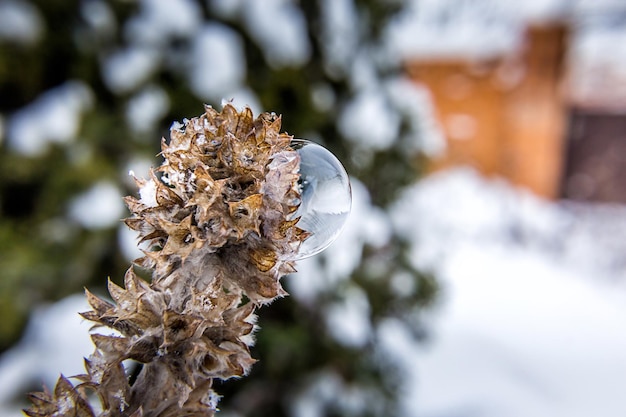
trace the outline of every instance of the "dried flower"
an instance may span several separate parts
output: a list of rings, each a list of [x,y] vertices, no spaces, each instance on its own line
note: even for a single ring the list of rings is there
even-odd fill
[[[279,282],[280,277],[295,270],[291,260],[309,234],[298,227],[298,218],[292,218],[300,202],[299,177],[300,156],[290,145],[292,137],[280,132],[281,118],[272,113],[264,113],[255,119],[248,108],[238,111],[228,103],[220,113],[207,105],[203,115],[172,127],[170,143],[162,142],[163,163],[147,180],[136,179],[140,198],[125,197],[131,216],[125,221],[147,245],[145,256],[135,261],[137,265],[152,270],[152,282],[148,283],[137,276],[132,267],[126,273],[123,289],[109,280],[108,288],[114,304],[86,292],[92,310],[81,314],[84,318],[117,331],[117,335],[92,334],[95,351],[86,361],[86,373],[75,377],[79,382],[75,387],[64,377],[60,378],[54,390],[31,394],[33,406],[24,412],[30,416],[142,417],[214,416],[219,396],[211,390],[213,378],[226,379],[245,375],[255,361],[250,355],[257,307],[285,294]],[[138,378],[130,385],[122,363],[129,359],[144,364]],[[96,392],[101,402],[101,411],[95,412],[88,400],[88,391]]]

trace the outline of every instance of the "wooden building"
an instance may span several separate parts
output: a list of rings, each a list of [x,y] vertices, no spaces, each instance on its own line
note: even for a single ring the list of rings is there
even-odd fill
[[[612,45],[604,46],[590,54],[590,60],[568,54],[573,39],[566,23],[553,22],[549,24],[527,27],[522,47],[492,59],[473,60],[465,59],[422,59],[409,62],[407,71],[413,79],[430,90],[438,123],[447,141],[447,148],[444,156],[431,160],[431,169],[436,170],[457,165],[470,165],[486,175],[503,177],[544,197],[552,199],[562,198],[583,201],[626,204],[626,48],[621,41],[626,32],[619,32]],[[626,6],[606,14],[626,16]],[[607,28],[601,26],[600,31],[604,36]]]
[[[438,122],[446,138],[447,149],[443,157],[431,161],[433,170],[457,165],[471,165],[486,175],[504,177],[547,198],[558,198],[561,193],[566,155],[564,142],[567,130],[568,112],[561,90],[561,83],[568,36],[565,24],[528,27],[523,45],[520,49],[494,59],[477,61],[461,60],[415,60],[409,63],[408,72],[415,81],[427,87],[431,92]]]

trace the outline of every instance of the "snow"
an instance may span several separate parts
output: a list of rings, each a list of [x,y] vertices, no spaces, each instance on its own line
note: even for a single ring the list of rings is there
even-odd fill
[[[606,62],[616,61],[620,63],[624,61],[624,41],[626,37],[626,32],[623,30],[617,30],[610,28],[601,29],[590,27],[579,27],[577,32],[578,40],[574,45],[573,51],[575,62],[582,65],[588,65],[593,64],[601,66]]]
[[[144,88],[128,101],[126,109],[126,117],[128,125],[137,133],[145,133],[150,132],[167,113],[170,107],[170,101],[166,92],[160,87],[153,85],[149,85]]]
[[[398,232],[414,242],[427,242],[431,244],[413,245],[413,259],[416,266],[434,268],[457,246],[466,242],[499,245],[503,247],[527,245],[530,250],[547,257],[554,257],[590,274],[594,272],[603,276],[618,275],[626,271],[622,255],[626,250],[626,243],[621,243],[620,234],[626,232],[626,209],[621,206],[588,206],[569,203],[553,204],[535,197],[527,191],[511,188],[506,182],[496,179],[486,183],[475,172],[468,169],[442,173],[409,189],[390,213]],[[416,223],[416,214],[419,214],[420,223]]]
[[[306,388],[293,398],[288,399],[291,417],[322,417],[330,414],[328,409],[333,409],[333,415],[355,416],[370,415],[383,415],[382,403],[378,393],[345,384],[339,376],[327,369],[310,376]]]
[[[0,355],[0,414],[4,417],[15,417],[23,415],[18,407],[22,404],[14,404],[14,401],[23,401],[26,390],[44,384],[50,388],[54,387],[61,371],[67,376],[84,373],[83,358],[90,355],[94,348],[89,336],[89,325],[77,313],[90,310],[83,295],[74,295],[51,305],[42,306],[35,310],[21,341],[11,349]]]
[[[39,13],[38,9],[28,2],[21,0],[6,0],[0,3],[0,40],[6,40],[23,44],[32,44],[40,39],[44,31],[43,21]]]
[[[407,401],[407,408],[415,411],[415,415],[431,416],[444,415],[455,410],[470,410],[483,416],[623,415],[626,405],[617,387],[626,383],[626,365],[623,352],[626,345],[626,311],[606,288],[599,288],[575,273],[557,264],[551,264],[524,253],[492,250],[475,247],[457,252],[440,276],[446,284],[447,300],[429,348],[422,353],[415,369],[414,399]],[[608,407],[602,413],[599,407]]]
[[[396,54],[406,59],[437,58],[441,59],[454,58],[482,59],[509,54],[520,47],[526,25],[530,23],[537,24],[570,17],[573,13],[577,3],[566,0],[533,0],[522,2],[509,2],[501,0],[411,0],[406,10],[396,16],[393,23],[387,27],[386,40],[388,48]]]
[[[355,145],[377,150],[382,150],[390,148],[397,138],[400,126],[400,118],[395,109],[390,108],[383,95],[376,88],[370,88],[359,93],[345,106],[340,115],[338,127],[342,135]]]
[[[410,380],[404,402],[406,416],[430,416],[467,415],[486,417],[495,416],[586,416],[590,415],[621,416],[626,412],[626,401],[620,391],[626,383],[626,313],[624,288],[616,282],[625,268],[596,261],[596,252],[611,251],[619,257],[621,247],[602,239],[596,228],[576,227],[584,219],[565,207],[541,201],[500,181],[485,181],[472,171],[459,170],[433,176],[409,191],[392,213],[396,227],[413,240],[414,262],[433,271],[442,284],[443,292],[439,307],[434,314],[431,339],[426,346],[412,344],[402,324],[390,322],[378,329],[382,344],[399,359]],[[587,240],[586,251],[577,253],[570,245],[572,241]],[[603,212],[587,207],[599,217]]]
[[[447,285],[447,301],[430,346],[414,364],[417,380],[414,399],[407,402],[407,408],[415,411],[415,415],[445,415],[453,410],[473,410],[483,416],[514,415],[553,416],[624,415],[626,403],[619,391],[626,381],[626,364],[624,360],[626,313],[621,301],[612,295],[610,289],[599,287],[560,265],[547,262],[529,254],[476,248],[463,249],[456,253],[440,276]],[[518,407],[523,402],[527,408]]]
[[[616,102],[618,107],[623,108],[626,97],[623,88],[615,88],[615,85],[623,84],[626,79],[626,27],[622,24],[607,24],[608,17],[597,18],[592,14],[580,18],[573,34],[572,46],[568,52],[568,59],[569,93],[576,102],[601,105]]]
[[[326,402],[331,402],[338,392],[342,391],[342,381],[334,373],[328,372],[321,372],[310,379],[307,390],[300,394],[297,398],[293,399],[291,404],[292,414],[299,417],[319,417],[324,415],[323,410]]]
[[[388,93],[390,102],[394,105],[398,112],[406,117],[405,122],[408,128],[402,143],[409,152],[417,153],[418,151],[432,157],[441,155],[445,149],[445,140],[442,129],[438,124],[432,99],[429,90],[402,76],[387,81],[385,87]]]
[[[393,24],[389,25],[386,35],[386,43],[389,49],[399,56],[408,59],[422,58],[471,57],[487,58],[499,55],[516,49],[521,41],[521,32],[523,28],[520,13],[507,13],[505,2],[495,0],[473,1],[441,0],[414,0],[406,11],[395,17]]]
[[[304,65],[308,61],[310,54],[310,46],[307,31],[307,23],[300,9],[293,0],[266,0],[262,1],[252,0],[247,0],[242,7],[244,22],[254,41],[258,43],[262,50],[268,63],[277,68],[291,66],[296,67]]]
[[[153,73],[157,70],[160,59],[160,55],[157,50],[152,47],[132,45],[125,49],[121,49],[114,52],[102,61],[102,77],[108,88],[112,91],[119,94],[126,93],[136,89],[146,82]]]
[[[244,81],[246,74],[245,56],[243,42],[239,34],[225,25],[214,23],[203,25],[194,38],[192,49],[193,62],[189,65],[189,78],[192,90],[200,97],[208,99],[219,99],[239,88]]]
[[[576,2],[572,2],[569,0],[534,0],[532,1],[527,1],[521,4],[516,4],[509,2],[504,2],[505,6],[509,7],[509,13],[520,16],[525,22],[541,23],[556,20],[561,20],[568,17],[571,13],[573,7],[572,3],[580,3],[580,0]]]
[[[124,29],[125,35],[127,40],[141,44],[162,45],[169,39],[177,37],[187,37],[193,35],[199,28],[201,21],[202,11],[196,1],[192,0],[140,0],[140,13],[130,19]]]
[[[372,333],[371,324],[369,319],[370,313],[370,305],[366,294],[359,287],[352,286],[343,291],[342,300],[330,304],[324,314],[326,322],[326,326],[332,337],[342,345],[353,348],[361,348],[365,346],[370,339]]]
[[[8,117],[7,124],[7,141],[10,149],[22,155],[34,157],[45,153],[50,143],[67,143],[74,139],[78,132],[82,113],[90,109],[93,103],[92,93],[89,87],[80,81],[69,81],[59,86],[54,88],[40,95],[36,100]]]
[[[124,257],[127,261],[131,262],[145,255],[138,247],[139,237],[139,232],[133,230],[129,228],[124,224],[121,224],[118,228],[118,232],[117,237],[118,243],[120,250]]]
[[[573,8],[576,13],[581,16],[589,16],[589,15],[606,13],[611,14],[611,12],[622,10],[624,9],[624,2],[621,0],[578,0],[573,3]]]
[[[326,68],[330,73],[345,72],[349,69],[353,57],[359,46],[359,20],[353,0],[324,0],[320,2],[321,22],[321,36],[323,40],[321,44],[325,58],[325,62]]]
[[[402,416],[470,416],[622,416],[626,411],[626,400],[621,392],[626,383],[626,293],[623,281],[626,263],[622,260],[626,245],[620,237],[626,232],[626,207],[616,206],[590,206],[544,201],[499,179],[487,180],[468,168],[436,174],[410,187],[388,213],[373,214],[366,192],[357,180],[354,184],[354,210],[343,235],[330,249],[320,255],[324,261],[306,260],[298,264],[299,273],[287,279],[289,292],[301,302],[310,304],[321,292],[334,291],[338,300],[323,313],[330,333],[340,344],[353,347],[372,340],[403,370],[405,381],[401,386]],[[442,288],[436,307],[427,313],[428,339],[417,342],[407,324],[391,317],[373,328],[357,317],[368,313],[369,305],[346,279],[356,266],[365,240],[379,238],[378,245],[384,245],[390,218],[395,229],[411,243],[412,262],[417,269],[434,272]],[[294,416],[323,415],[324,404],[341,401],[342,389],[337,388],[335,400],[317,390],[314,380],[308,390],[294,400]],[[400,272],[391,281],[393,290],[400,296],[412,293],[414,280]]]
[[[101,229],[110,227],[116,225],[124,215],[125,209],[122,200],[122,194],[116,185],[110,182],[102,181],[92,186],[90,189],[76,197],[71,201],[68,209],[69,218],[88,229]]]
[[[156,199],[157,191],[157,185],[154,179],[148,179],[145,183],[139,190],[140,200],[141,203],[148,207],[158,207],[157,197]]]

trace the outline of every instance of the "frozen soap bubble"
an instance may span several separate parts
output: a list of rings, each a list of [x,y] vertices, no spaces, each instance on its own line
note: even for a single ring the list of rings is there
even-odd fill
[[[303,259],[314,255],[326,249],[339,235],[350,213],[352,201],[350,181],[345,169],[336,157],[327,149],[310,141],[301,139],[293,139],[290,146],[297,151],[300,157],[300,183],[301,202],[294,216],[300,218],[297,226],[312,234],[300,246],[296,259]]]

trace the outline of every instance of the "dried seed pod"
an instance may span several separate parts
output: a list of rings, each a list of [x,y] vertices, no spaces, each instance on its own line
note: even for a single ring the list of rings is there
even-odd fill
[[[225,268],[244,269],[251,263],[259,267],[258,280],[277,281],[280,276],[294,268],[292,264],[278,259],[291,259],[306,236],[289,215],[296,210],[298,202],[299,155],[290,145],[292,137],[280,131],[280,117],[267,112],[254,119],[249,107],[240,112],[228,103],[221,113],[207,106],[203,115],[172,126],[170,143],[162,142],[162,155],[166,159],[158,169],[149,180],[136,180],[140,190],[141,200],[129,197],[125,200],[133,215],[126,222],[128,226],[139,232],[141,240],[148,242],[150,249],[138,263],[155,269],[155,281],[163,280],[187,263],[202,263],[208,254],[215,253],[223,259]],[[266,302],[283,293],[278,286],[267,282],[262,288],[276,288],[274,293],[257,294],[247,281],[249,277],[242,277],[243,282],[234,284],[243,288],[246,296],[256,302]],[[230,273],[224,273],[227,280],[235,277]]]

